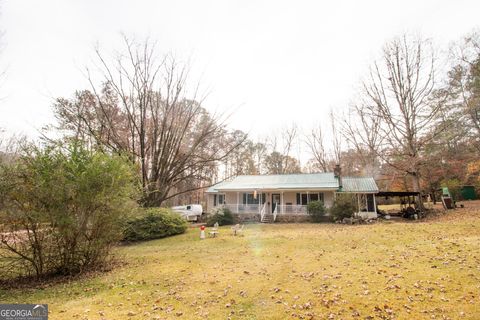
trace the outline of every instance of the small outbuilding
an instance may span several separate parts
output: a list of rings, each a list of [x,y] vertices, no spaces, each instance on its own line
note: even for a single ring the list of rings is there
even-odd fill
[[[463,199],[464,200],[476,200],[477,198],[475,190],[475,186],[471,185],[465,185],[461,187],[460,192]]]

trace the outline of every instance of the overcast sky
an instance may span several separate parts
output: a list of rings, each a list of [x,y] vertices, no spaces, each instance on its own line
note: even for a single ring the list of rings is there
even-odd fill
[[[0,60],[8,69],[0,91],[0,126],[12,133],[23,133],[33,137],[42,126],[53,122],[51,106],[54,97],[71,97],[76,90],[88,87],[81,69],[92,62],[94,43],[109,51],[119,46],[121,32],[138,37],[148,36],[158,41],[159,47],[163,52],[172,52],[179,58],[192,61],[191,79],[195,82],[200,81],[205,92],[210,92],[204,106],[211,111],[235,111],[230,120],[230,127],[247,131],[255,138],[295,121],[303,130],[307,130],[317,122],[325,124],[329,109],[345,108],[354,97],[356,88],[368,65],[380,51],[383,43],[391,37],[407,32],[415,32],[432,38],[438,47],[446,48],[449,42],[458,39],[478,26],[479,1],[446,0],[350,1],[226,1],[177,0],[167,1],[74,0],[46,1],[2,0],[1,4],[0,28],[4,30],[3,49]]]

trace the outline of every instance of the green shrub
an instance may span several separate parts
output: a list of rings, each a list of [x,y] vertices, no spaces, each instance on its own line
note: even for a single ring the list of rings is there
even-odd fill
[[[215,213],[208,218],[207,222],[207,226],[213,226],[217,221],[220,226],[225,225],[232,225],[235,223],[234,218],[231,212],[228,208],[221,208],[223,209],[218,209]]]
[[[321,222],[326,212],[324,205],[322,201],[310,201],[307,206],[307,210],[308,214],[312,217],[313,222]]]
[[[139,194],[138,181],[135,168],[126,158],[85,149],[82,145],[73,142],[62,146],[52,145],[45,148],[28,147],[16,162],[6,165],[0,166],[0,205],[2,212],[2,223],[0,227],[0,251],[4,250],[11,253],[12,260],[9,271],[17,273],[9,276],[32,275],[39,277],[49,274],[74,274],[98,267],[104,263],[109,255],[112,245],[122,238],[122,220],[128,212],[137,207],[136,200]],[[5,271],[0,274],[7,276]]]
[[[351,218],[356,211],[355,200],[353,196],[348,194],[337,194],[333,205],[330,209],[330,213],[335,221],[340,220],[344,218]]]
[[[187,230],[187,222],[179,214],[175,213],[168,209],[164,208],[148,208],[146,209],[142,209],[143,213],[136,217],[131,218],[125,223],[124,236],[123,240],[128,241],[138,241],[162,238],[183,233]]]

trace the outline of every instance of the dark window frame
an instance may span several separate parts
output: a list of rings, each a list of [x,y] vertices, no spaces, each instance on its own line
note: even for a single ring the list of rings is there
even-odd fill
[[[264,204],[266,201],[266,193],[257,193],[257,199],[254,198],[254,193],[250,192],[245,192],[242,197],[243,201],[241,202],[245,205],[253,205]]]
[[[316,201],[322,201],[324,204],[324,201],[325,197],[324,192],[314,192],[310,193],[302,192],[298,192],[300,193],[296,193],[296,200],[297,205],[308,205],[309,202]],[[316,195],[317,196],[317,200],[312,200],[311,197],[312,195]]]
[[[226,204],[226,195],[223,193],[217,193],[219,194],[214,194],[214,198],[213,201],[214,207]],[[222,204],[221,202],[221,198],[223,199]]]

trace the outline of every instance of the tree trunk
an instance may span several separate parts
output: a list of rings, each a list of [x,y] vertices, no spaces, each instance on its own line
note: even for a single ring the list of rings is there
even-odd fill
[[[423,195],[420,184],[420,178],[417,172],[418,171],[416,171],[411,174],[413,182],[413,188],[415,192],[419,192],[418,197],[417,195],[416,203],[417,209],[421,210],[419,211],[424,211],[423,196]]]

